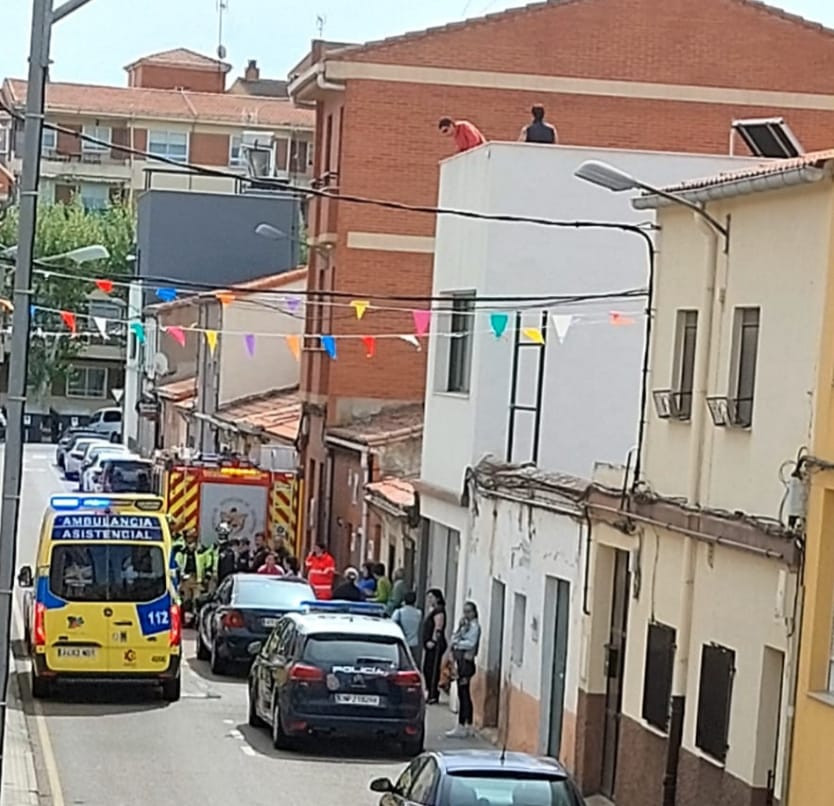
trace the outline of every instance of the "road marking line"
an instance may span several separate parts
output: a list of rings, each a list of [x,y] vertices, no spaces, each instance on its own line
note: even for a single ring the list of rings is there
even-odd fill
[[[241,745],[241,751],[245,754],[249,756],[256,756],[256,751],[252,747],[247,744],[243,744],[245,745]]]
[[[243,741],[244,739],[243,735],[240,730],[236,729],[232,729],[227,735],[231,738],[237,739]]]
[[[227,725],[231,725],[235,724],[235,721],[231,719],[225,719],[224,718],[223,723]]]

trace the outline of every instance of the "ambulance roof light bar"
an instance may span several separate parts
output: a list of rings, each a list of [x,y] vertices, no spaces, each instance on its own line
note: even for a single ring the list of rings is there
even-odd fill
[[[157,497],[144,499],[116,498],[97,496],[87,496],[55,495],[50,498],[50,505],[51,509],[66,511],[84,509],[106,509],[114,507],[132,507],[146,511],[161,511],[164,506],[163,500]]]

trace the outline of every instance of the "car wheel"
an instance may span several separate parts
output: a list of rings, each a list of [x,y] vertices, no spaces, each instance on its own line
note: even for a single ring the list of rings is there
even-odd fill
[[[256,708],[256,693],[250,684],[249,688],[248,703],[248,724],[252,727],[258,728],[266,726],[265,725],[264,721],[258,716]]]
[[[272,741],[275,748],[281,750],[288,750],[292,748],[292,741],[286,734],[283,729],[280,711],[277,703],[273,706],[272,723]]]
[[[44,699],[49,697],[52,692],[52,681],[38,676],[32,670],[30,679],[31,685],[31,689],[33,698],[38,699]]]
[[[418,756],[424,751],[425,737],[425,728],[421,727],[419,734],[413,738],[402,742],[402,749],[405,756],[411,758]]]
[[[210,652],[206,646],[201,634],[198,628],[197,649],[197,658],[200,660],[209,660],[211,656]]]
[[[181,679],[179,675],[175,678],[163,681],[162,686],[162,693],[163,699],[169,702],[175,702],[179,700],[181,695]]]
[[[215,642],[212,646],[210,654],[210,668],[212,673],[219,676],[222,676],[226,674],[226,663],[219,655],[217,643]]]

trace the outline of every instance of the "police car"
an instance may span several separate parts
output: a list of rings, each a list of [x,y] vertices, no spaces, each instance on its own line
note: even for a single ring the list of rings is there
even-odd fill
[[[249,676],[249,725],[270,727],[274,746],[279,749],[291,749],[297,739],[311,735],[349,736],[398,742],[409,757],[422,752],[425,733],[425,704],[422,678],[398,625],[384,617],[384,607],[370,603],[328,602],[305,602],[303,612],[291,613],[282,618],[266,641],[253,643],[252,649],[256,654]]]

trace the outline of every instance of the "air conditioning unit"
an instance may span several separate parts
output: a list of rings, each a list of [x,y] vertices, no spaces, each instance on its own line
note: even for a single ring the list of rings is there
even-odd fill
[[[275,154],[274,137],[273,132],[257,131],[243,131],[241,138],[241,151],[248,167],[249,175],[253,177],[270,177],[274,175]]]

